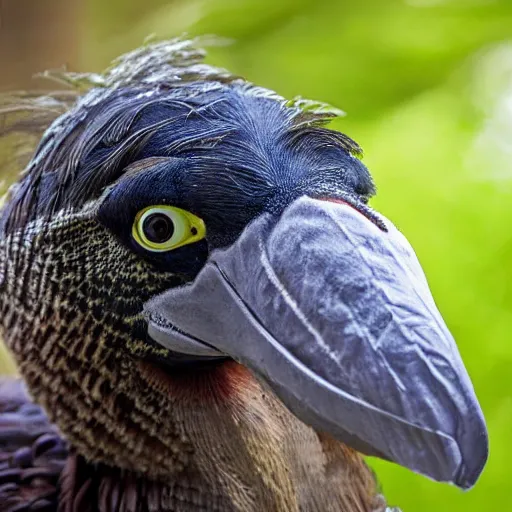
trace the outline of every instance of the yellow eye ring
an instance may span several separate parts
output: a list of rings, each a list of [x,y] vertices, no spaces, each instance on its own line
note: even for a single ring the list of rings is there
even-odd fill
[[[137,213],[132,229],[132,236],[139,245],[145,249],[152,252],[166,252],[198,241],[204,238],[206,234],[206,230],[204,222],[200,218],[189,212],[180,208],[164,205],[153,205],[145,208]]]

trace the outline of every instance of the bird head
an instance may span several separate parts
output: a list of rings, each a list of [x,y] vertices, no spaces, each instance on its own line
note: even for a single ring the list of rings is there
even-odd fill
[[[432,300],[424,275],[409,244],[390,222],[366,204],[375,191],[370,174],[361,161],[359,146],[347,136],[324,127],[334,112],[303,100],[287,101],[273,92],[201,63],[202,55],[189,41],[177,40],[146,46],[121,58],[103,75],[62,75],[86,92],[49,126],[19,181],[10,189],[1,220],[0,265],[1,330],[33,394],[79,452],[90,459],[164,479],[185,469],[219,465],[232,456],[231,470],[242,475],[255,460],[257,478],[265,478],[262,446],[271,446],[275,456],[289,461],[290,438],[306,440],[320,431],[361,452],[391,460],[435,479],[470,488],[481,472],[488,452],[483,416],[456,346]],[[63,102],[56,95],[38,103],[26,100],[25,107],[54,116]],[[305,447],[301,468],[311,454]]]

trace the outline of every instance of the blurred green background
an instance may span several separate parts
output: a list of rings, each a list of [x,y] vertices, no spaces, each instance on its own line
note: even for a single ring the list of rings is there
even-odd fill
[[[372,204],[393,220],[412,242],[424,267],[438,305],[457,341],[488,421],[491,450],[488,466],[474,489],[465,493],[447,485],[437,484],[394,465],[372,460],[389,502],[409,511],[455,511],[512,510],[511,474],[512,392],[512,1],[508,0],[199,0],[46,0],[3,0],[1,15],[0,44],[1,88],[26,87],[31,73],[66,63],[73,70],[101,69],[116,55],[139,45],[150,33],[160,38],[182,34],[215,34],[232,39],[232,44],[210,49],[209,62],[220,65],[289,97],[297,95],[326,101],[346,111],[348,115],[332,124],[357,140],[365,149],[365,162],[372,171],[380,192]],[[4,356],[1,371],[12,371],[12,367]]]

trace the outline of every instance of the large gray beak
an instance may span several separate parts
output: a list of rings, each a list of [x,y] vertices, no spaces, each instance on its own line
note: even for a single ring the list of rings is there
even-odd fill
[[[225,250],[215,252],[192,284],[169,290],[146,305],[150,337],[174,351],[200,356],[230,355],[268,382],[280,399],[302,420],[317,430],[327,432],[360,451],[387,459],[437,480],[468,488],[474,485],[487,459],[488,442],[485,422],[471,383],[455,343],[436,307],[415,253],[407,241],[389,221],[385,221],[388,231],[382,230],[353,206],[303,197],[294,202],[278,219],[267,213],[251,223],[235,244]]]

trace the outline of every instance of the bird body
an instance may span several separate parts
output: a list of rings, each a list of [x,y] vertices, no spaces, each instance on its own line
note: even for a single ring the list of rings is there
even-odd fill
[[[360,454],[338,439],[352,439],[357,446],[371,447],[373,440],[352,430],[347,434],[310,426],[311,408],[306,397],[296,405],[297,391],[284,397],[272,370],[259,372],[264,356],[235,356],[173,325],[172,336],[151,337],[145,305],[168,290],[186,290],[205,273],[212,254],[235,251],[257,218],[277,219],[303,196],[317,198],[310,208],[324,207],[319,199],[327,197],[360,216],[379,234],[388,228],[365,204],[375,190],[369,173],[357,157],[361,150],[350,138],[323,127],[332,114],[310,103],[287,102],[276,94],[201,63],[203,54],[188,41],[177,40],[144,47],[122,58],[104,75],[64,76],[88,91],[50,125],[20,180],[11,189],[1,217],[0,258],[0,286],[1,334],[13,354],[35,406],[20,383],[3,382],[0,391],[1,459],[0,510],[123,511],[378,511],[387,508],[373,475]],[[45,102],[24,104],[37,111],[32,125],[63,110],[62,96],[55,95]],[[240,346],[253,346],[251,335],[240,327],[230,338]],[[206,335],[214,337],[223,324],[210,316]],[[190,318],[202,322],[200,300],[187,311]],[[20,131],[27,126],[26,118],[18,119],[3,130]],[[410,459],[396,451],[399,462]],[[260,275],[255,264],[248,274]],[[211,298],[218,291],[210,284]],[[8,428],[15,422],[22,430]]]

